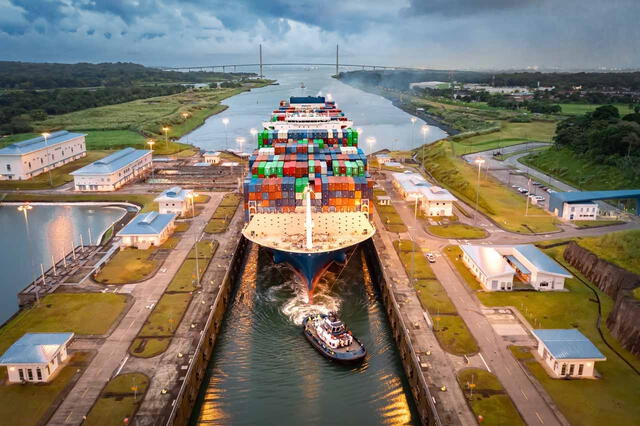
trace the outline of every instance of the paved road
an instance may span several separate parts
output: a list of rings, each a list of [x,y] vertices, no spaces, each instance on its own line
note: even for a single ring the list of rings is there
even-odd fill
[[[473,293],[454,271],[446,260],[442,257],[432,266],[437,278],[444,287],[453,303],[479,345],[481,353],[489,368],[499,379],[509,394],[522,416],[529,425],[561,425],[558,415],[547,403],[516,362],[508,348],[508,343],[495,333],[494,329],[482,313],[482,305]],[[412,238],[422,247],[426,247],[432,250],[439,250],[449,243],[445,240],[435,238],[426,232],[420,222],[415,220],[412,209],[403,201],[395,201],[394,205],[405,223],[410,227],[410,233],[403,238]],[[400,199],[390,183],[384,182],[384,186],[388,193],[394,194],[394,199]]]
[[[132,293],[135,298],[133,304],[114,330],[107,338],[85,371],[69,392],[50,420],[48,424],[53,425],[77,425],[82,423],[83,417],[87,414],[103,388],[112,376],[116,375],[128,356],[128,348],[147,318],[151,311],[147,306],[157,303],[162,294],[188,254],[194,242],[194,238],[202,233],[205,226],[221,199],[222,193],[211,193],[211,198],[205,205],[200,215],[193,219],[190,228],[185,233],[176,247],[169,255],[165,261],[161,270],[152,278],[136,285]]]

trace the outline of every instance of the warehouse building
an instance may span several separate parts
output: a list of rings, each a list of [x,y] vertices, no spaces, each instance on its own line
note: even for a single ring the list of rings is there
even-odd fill
[[[10,144],[0,150],[0,180],[25,180],[83,157],[86,155],[85,134],[77,133],[71,133],[67,131],[58,131],[46,136],[42,136]]]
[[[599,213],[598,204],[594,202],[600,200],[636,199],[636,214],[640,216],[640,189],[634,190],[591,191],[561,192],[551,193],[549,200],[548,210],[556,216],[560,217],[566,220],[596,220]]]
[[[457,200],[448,190],[433,185],[428,182],[419,174],[407,171],[402,173],[392,173],[392,182],[397,191],[401,194],[402,198],[410,202],[418,202],[419,208],[428,216],[453,216],[453,202]]]
[[[214,151],[208,151],[203,154],[204,159],[204,163],[205,162],[209,164],[216,165],[220,164],[221,160],[221,153],[218,151],[212,152]]]
[[[7,366],[8,378],[9,383],[40,382],[48,382],[63,365],[68,356],[67,349],[75,333],[67,333],[26,333],[12,345],[7,350],[0,358],[0,366]]]
[[[168,239],[175,229],[175,220],[177,215],[173,213],[162,214],[152,210],[151,212],[138,214],[121,230],[117,234],[122,240],[122,246],[127,247],[134,247],[140,249],[147,249],[152,246],[160,246]]]
[[[159,204],[159,213],[163,214],[172,213],[176,214],[178,216],[184,216],[191,210],[194,202],[193,190],[183,189],[179,186],[175,186],[166,190],[153,200]]]
[[[540,291],[563,290],[565,279],[573,277],[570,273],[556,262],[533,245],[499,246],[483,246],[464,245],[460,246],[463,253],[463,262],[485,289],[490,291],[501,290],[512,290],[515,276],[520,282],[529,284],[534,289]]]
[[[73,172],[69,173],[74,177],[74,186],[76,191],[114,191],[121,187],[127,183],[145,176],[151,172],[152,164],[152,151],[148,150],[138,150],[129,147],[94,162]]]
[[[554,378],[595,378],[595,363],[599,361],[605,361],[606,357],[577,329],[535,329],[531,330],[538,343],[537,352],[539,360],[549,375]]]

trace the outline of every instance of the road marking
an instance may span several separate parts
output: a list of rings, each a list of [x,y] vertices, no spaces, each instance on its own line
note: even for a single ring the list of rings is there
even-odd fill
[[[118,375],[121,371],[127,361],[129,357],[128,353],[125,358],[123,360],[120,366],[114,375],[114,377]]]
[[[537,417],[541,424],[544,424],[544,422],[542,418],[538,412],[536,411],[535,413]]]
[[[490,373],[492,372],[485,360],[481,353],[478,353],[478,354],[480,357],[486,368]]]
[[[423,311],[423,315],[425,320],[427,323],[429,327],[429,328],[433,328],[433,326],[426,312]]]
[[[525,399],[528,400],[528,398],[524,391],[521,389],[521,392]]]

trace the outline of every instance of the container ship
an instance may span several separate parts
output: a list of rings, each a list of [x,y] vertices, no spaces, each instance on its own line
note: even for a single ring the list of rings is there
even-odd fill
[[[248,240],[270,249],[276,263],[286,263],[299,275],[311,295],[318,281],[332,262],[344,263],[348,251],[360,243],[372,237],[375,231],[372,221],[373,205],[372,201],[373,183],[368,174],[366,154],[358,147],[358,132],[352,128],[353,124],[336,105],[335,101],[328,101],[322,96],[292,97],[288,101],[281,101],[278,109],[274,111],[269,121],[263,123],[263,130],[257,133],[258,148],[249,159],[249,174],[243,181],[245,223],[243,234]]]

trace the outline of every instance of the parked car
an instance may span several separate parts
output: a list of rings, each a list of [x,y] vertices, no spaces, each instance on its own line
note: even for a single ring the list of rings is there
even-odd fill
[[[548,189],[547,192],[550,193],[555,193],[558,192],[552,189]]]
[[[519,186],[518,191],[523,194],[527,194],[529,192],[528,189],[520,187]]]
[[[539,182],[533,182],[532,184],[535,186],[540,186],[543,185]]]
[[[435,263],[436,261],[435,255],[432,253],[428,253],[426,256],[428,261],[431,263]]]
[[[545,199],[545,197],[539,195],[535,195],[534,198],[538,201],[544,201]]]
[[[513,188],[517,188],[515,189],[519,188],[519,185],[515,184],[510,186]]]

